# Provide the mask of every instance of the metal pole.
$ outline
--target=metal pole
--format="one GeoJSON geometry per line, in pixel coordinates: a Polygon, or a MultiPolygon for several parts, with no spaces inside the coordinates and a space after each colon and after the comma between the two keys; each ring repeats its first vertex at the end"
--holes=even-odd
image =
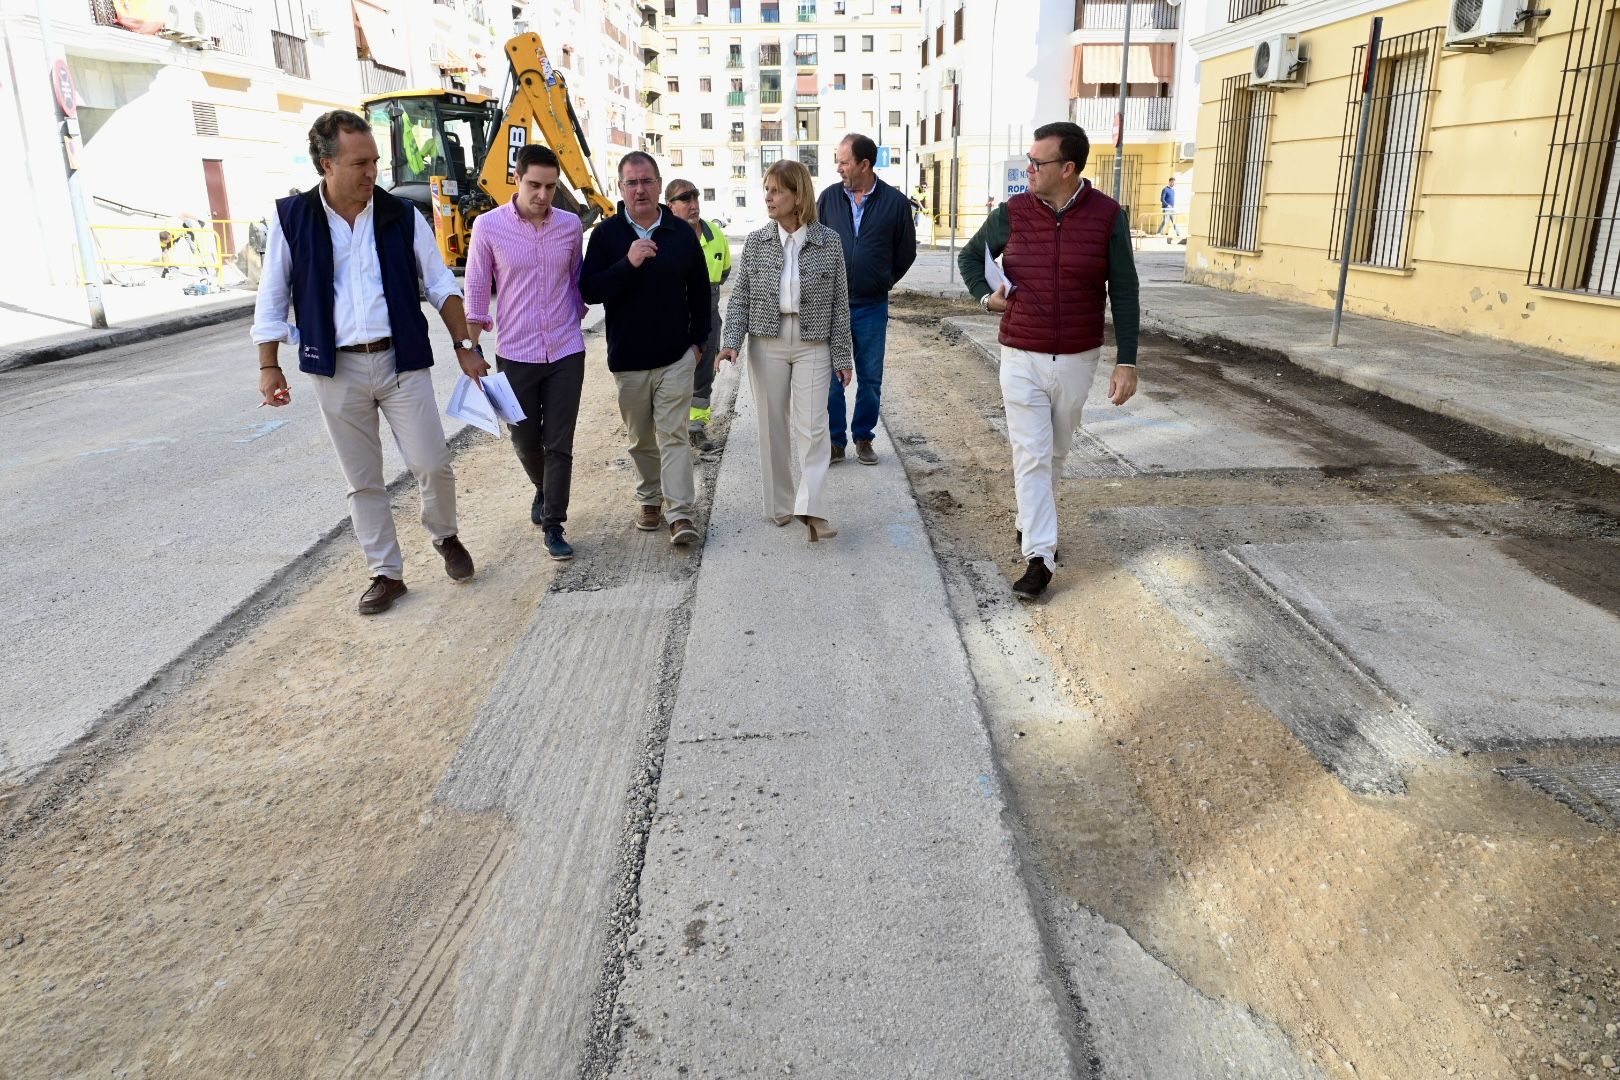
{"type": "MultiPolygon", "coordinates": [[[[77,248],[92,328],[103,329],[108,327],[101,288],[100,270],[95,253],[94,240],[85,206],[76,163],[72,159],[70,149],[77,152],[80,134],[79,124],[73,112],[73,103],[69,100],[61,111],[60,129],[64,134],[62,149],[68,195],[74,221],[77,248]]],[[[36,9],[42,46],[44,51],[47,71],[52,73],[58,60],[51,32],[46,0],[36,0],[36,9]]]]}
{"type": "Polygon", "coordinates": [[[951,237],[948,281],[954,285],[955,279],[957,237],[958,223],[957,206],[959,199],[958,183],[959,171],[959,129],[960,125],[959,82],[952,82],[952,152],[950,189],[951,193],[950,214],[951,237]]]}
{"type": "Polygon", "coordinates": [[[1372,95],[1381,33],[1382,17],[1373,17],[1366,52],[1366,63],[1362,74],[1363,92],[1349,191],[1330,341],[1331,348],[1338,346],[1356,216],[1364,167],[1370,120],[1372,95]]]}
{"type": "Polygon", "coordinates": [[[1113,199],[1123,207],[1126,203],[1122,196],[1123,157],[1125,114],[1129,84],[1128,80],[1132,15],[1132,0],[1126,0],[1124,16],[1125,25],[1122,52],[1120,84],[1114,135],[1114,162],[1113,199]]]}
{"type": "Polygon", "coordinates": [[[992,15],[990,46],[991,54],[989,67],[986,114],[987,118],[985,131],[987,163],[987,195],[993,197],[997,186],[994,179],[997,164],[994,160],[993,149],[993,129],[989,126],[994,115],[993,101],[995,84],[995,63],[996,59],[995,44],[996,29],[999,24],[999,0],[995,0],[992,15]]]}

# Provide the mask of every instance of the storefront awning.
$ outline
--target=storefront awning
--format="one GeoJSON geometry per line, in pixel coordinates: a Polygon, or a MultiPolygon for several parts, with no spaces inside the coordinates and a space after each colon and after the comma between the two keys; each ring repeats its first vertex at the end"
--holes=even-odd
{"type": "MultiPolygon", "coordinates": [[[[1070,97],[1081,96],[1080,86],[1119,83],[1125,46],[1117,44],[1082,44],[1074,47],[1070,97]]],[[[1130,46],[1128,81],[1133,84],[1173,82],[1175,66],[1173,42],[1130,46]]]]}
{"type": "Polygon", "coordinates": [[[352,0],[352,7],[358,34],[370,57],[376,64],[401,72],[409,72],[408,54],[403,41],[393,23],[393,18],[385,4],[370,0],[352,0]]]}
{"type": "Polygon", "coordinates": [[[443,58],[435,62],[442,72],[453,74],[465,73],[471,70],[468,61],[453,50],[447,49],[443,58]]]}

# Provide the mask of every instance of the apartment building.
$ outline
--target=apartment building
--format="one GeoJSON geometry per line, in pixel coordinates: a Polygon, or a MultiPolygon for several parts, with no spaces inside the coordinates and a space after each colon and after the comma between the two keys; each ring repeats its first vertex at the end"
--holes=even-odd
{"type": "Polygon", "coordinates": [[[921,68],[920,130],[923,173],[930,190],[936,238],[955,228],[960,235],[972,235],[992,205],[1023,189],[1025,158],[1034,127],[1069,119],[1086,129],[1094,148],[1085,174],[1104,191],[1114,191],[1114,131],[1122,80],[1126,88],[1121,200],[1139,231],[1159,226],[1159,191],[1172,175],[1186,194],[1192,187],[1192,137],[1197,118],[1196,63],[1182,44],[1188,10],[1172,0],[922,0],[923,32],[917,46],[921,68]]]}
{"type": "Polygon", "coordinates": [[[1194,40],[1204,71],[1196,157],[1209,194],[1195,203],[1187,273],[1192,281],[1324,306],[1333,304],[1343,248],[1371,19],[1382,16],[1382,40],[1372,77],[1364,176],[1351,235],[1347,310],[1459,332],[1475,333],[1610,363],[1620,362],[1620,38],[1612,3],[1584,0],[1537,10],[1494,0],[1421,0],[1384,6],[1338,0],[1295,6],[1271,0],[1214,0],[1209,8],[1211,31],[1194,40]]]}
{"type": "Polygon", "coordinates": [[[703,192],[707,214],[745,225],[766,221],[762,190],[763,171],[784,156],[803,162],[822,188],[838,180],[832,155],[845,134],[867,133],[879,147],[877,174],[904,191],[917,179],[914,156],[917,79],[916,39],[921,29],[915,0],[661,0],[663,14],[662,89],[658,102],[664,125],[663,171],[691,179],[703,192]]]}
{"type": "Polygon", "coordinates": [[[632,149],[656,152],[656,125],[649,113],[657,98],[648,96],[649,88],[662,88],[657,79],[658,53],[662,43],[654,7],[636,0],[531,0],[519,28],[539,33],[552,64],[564,74],[594,163],[608,193],[616,191],[611,181],[620,158],[632,149]]]}

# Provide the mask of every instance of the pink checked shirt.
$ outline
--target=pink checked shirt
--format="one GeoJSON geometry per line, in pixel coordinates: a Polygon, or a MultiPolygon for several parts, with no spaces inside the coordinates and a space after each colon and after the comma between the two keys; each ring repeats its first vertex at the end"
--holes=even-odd
{"type": "Polygon", "coordinates": [[[581,322],[588,308],[581,299],[579,284],[583,247],[583,229],[579,217],[554,206],[541,226],[532,226],[520,216],[512,202],[475,218],[465,279],[466,314],[469,324],[480,324],[487,332],[498,329],[490,313],[490,290],[492,278],[499,286],[499,356],[512,361],[542,363],[554,362],[585,349],[581,322]]]}

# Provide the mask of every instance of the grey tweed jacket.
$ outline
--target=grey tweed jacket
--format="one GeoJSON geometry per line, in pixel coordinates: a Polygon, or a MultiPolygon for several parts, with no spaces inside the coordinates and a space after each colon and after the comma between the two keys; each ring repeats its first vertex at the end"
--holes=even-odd
{"type": "MultiPolygon", "coordinates": [[[[808,341],[828,341],[834,371],[853,367],[847,274],[839,234],[817,222],[810,224],[799,252],[800,305],[799,312],[801,338],[808,341]]],[[[722,348],[739,349],[748,334],[771,338],[781,333],[780,289],[784,254],[775,222],[749,234],[732,279],[732,288],[724,324],[722,348]]]]}

